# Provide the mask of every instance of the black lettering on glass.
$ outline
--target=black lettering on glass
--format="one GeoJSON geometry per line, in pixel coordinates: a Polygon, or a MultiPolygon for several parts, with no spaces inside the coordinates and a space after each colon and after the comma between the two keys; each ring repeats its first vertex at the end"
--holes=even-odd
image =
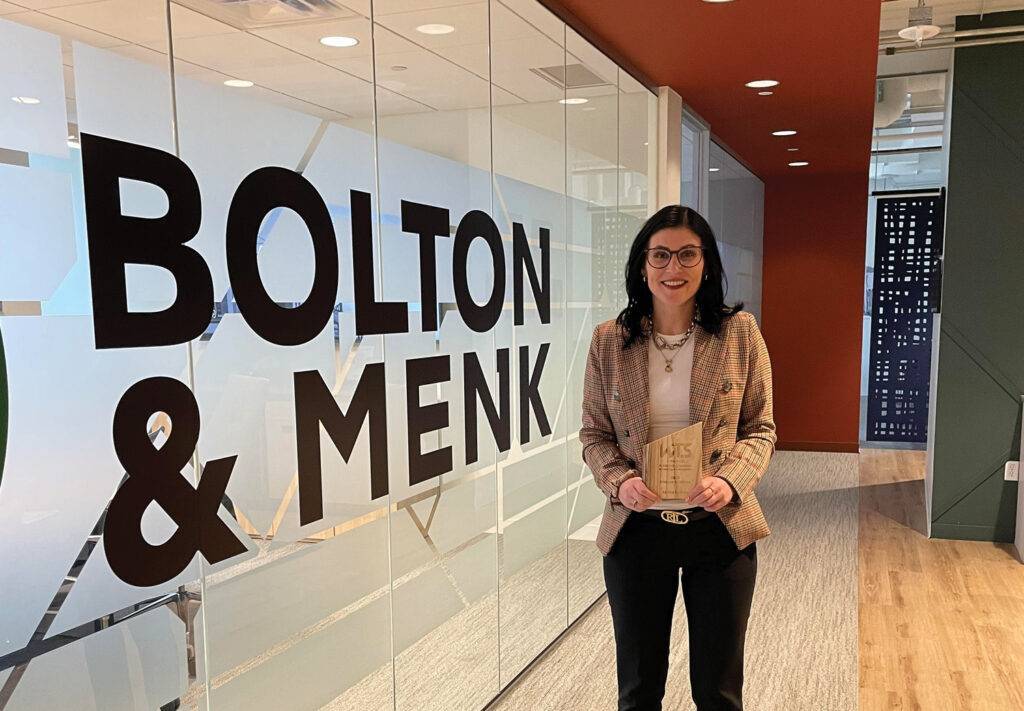
{"type": "Polygon", "coordinates": [[[202,469],[198,487],[194,488],[180,473],[192,455],[200,433],[199,408],[190,389],[178,380],[166,377],[150,377],[130,387],[118,403],[113,420],[113,440],[116,453],[127,475],[110,502],[104,521],[104,548],[112,571],[125,582],[140,587],[157,585],[171,580],[185,569],[198,551],[211,565],[245,552],[246,547],[217,514],[237,457],[233,456],[208,462],[202,469]],[[142,516],[152,502],[157,502],[178,528],[167,541],[156,545],[148,543],[142,535],[142,516]],[[166,413],[171,420],[171,431],[160,449],[151,441],[147,429],[148,420],[157,410],[166,413]]]}
{"type": "Polygon", "coordinates": [[[453,466],[452,450],[450,446],[424,453],[421,449],[421,434],[446,428],[449,424],[448,403],[442,402],[421,406],[419,398],[419,387],[447,381],[450,377],[450,356],[430,356],[406,360],[409,484],[413,485],[430,479],[452,470],[453,466]]]}
{"type": "Polygon", "coordinates": [[[438,321],[436,274],[436,256],[435,237],[449,236],[449,211],[443,208],[402,200],[401,207],[402,231],[419,235],[419,254],[422,315],[422,330],[428,332],[438,330],[438,321]]]}
{"type": "Polygon", "coordinates": [[[546,228],[539,228],[539,242],[541,254],[541,275],[539,279],[523,226],[519,223],[513,223],[513,270],[514,292],[514,322],[516,326],[524,324],[524,309],[523,268],[525,264],[531,287],[542,324],[550,323],[551,292],[550,287],[550,231],[546,228]]]}
{"type": "Polygon", "coordinates": [[[201,255],[186,244],[198,233],[201,220],[201,204],[199,187],[194,175],[184,162],[172,154],[156,149],[94,135],[81,133],[81,148],[95,342],[97,349],[161,346],[185,343],[203,333],[210,321],[213,305],[213,287],[210,273],[201,255]],[[129,264],[158,266],[170,272],[176,283],[176,298],[168,308],[154,312],[132,312],[128,311],[125,266],[129,264]],[[160,218],[145,218],[121,214],[120,183],[121,178],[140,181],[154,185],[167,193],[168,212],[160,218]]]}
{"type": "Polygon", "coordinates": [[[466,457],[466,464],[475,463],[479,459],[477,435],[477,395],[483,407],[500,452],[507,452],[511,446],[510,373],[510,352],[507,348],[497,350],[498,398],[500,409],[496,407],[476,353],[471,352],[463,354],[464,385],[464,398],[466,457]]]}
{"type": "Polygon", "coordinates": [[[531,408],[536,416],[542,437],[551,434],[551,430],[539,391],[539,385],[550,344],[544,342],[540,347],[537,360],[531,375],[529,361],[529,346],[519,346],[519,387],[520,443],[525,444],[530,441],[530,412],[531,408]]]}
{"type": "Polygon", "coordinates": [[[287,346],[304,344],[320,334],[332,317],[336,299],[339,275],[337,243],[329,212],[315,187],[298,172],[279,167],[265,167],[250,173],[239,186],[231,202],[227,222],[226,245],[227,268],[235,300],[243,317],[255,333],[271,343],[287,346]],[[306,300],[295,308],[277,305],[267,292],[259,273],[257,243],[260,227],[269,211],[279,207],[289,208],[299,215],[309,230],[314,250],[314,274],[312,288],[306,300]]]}
{"type": "Polygon", "coordinates": [[[375,499],[388,494],[388,461],[385,374],[383,362],[365,366],[349,405],[348,413],[343,412],[318,371],[314,370],[294,373],[299,503],[300,526],[323,519],[323,495],[320,432],[321,424],[345,461],[349,460],[365,419],[369,420],[371,497],[375,499]]]}
{"type": "Polygon", "coordinates": [[[355,299],[356,335],[400,333],[408,332],[408,311],[405,302],[377,302],[375,292],[371,197],[368,193],[350,190],[353,267],[353,282],[355,299]]]}
{"type": "Polygon", "coordinates": [[[505,257],[501,238],[497,227],[489,215],[479,210],[474,210],[467,213],[462,219],[457,229],[453,252],[453,277],[456,300],[461,315],[465,323],[473,330],[481,333],[489,331],[496,324],[501,313],[505,291],[505,257]],[[476,304],[470,292],[468,282],[468,255],[471,244],[478,237],[485,240],[490,250],[494,278],[491,294],[485,304],[481,305],[476,304]]]}

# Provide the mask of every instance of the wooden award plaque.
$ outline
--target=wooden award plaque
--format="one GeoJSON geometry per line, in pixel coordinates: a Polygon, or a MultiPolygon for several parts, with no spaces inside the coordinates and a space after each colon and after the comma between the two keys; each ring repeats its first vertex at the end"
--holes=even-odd
{"type": "Polygon", "coordinates": [[[645,444],[645,471],[643,477],[644,484],[663,499],[683,499],[700,479],[702,456],[702,436],[703,422],[698,422],[690,426],[645,444]]]}

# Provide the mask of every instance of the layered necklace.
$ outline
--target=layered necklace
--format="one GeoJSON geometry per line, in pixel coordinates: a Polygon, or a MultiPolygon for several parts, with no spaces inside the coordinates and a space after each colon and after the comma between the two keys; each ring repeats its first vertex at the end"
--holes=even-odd
{"type": "Polygon", "coordinates": [[[657,333],[653,333],[655,347],[658,349],[665,361],[665,368],[666,372],[672,372],[672,362],[678,354],[679,350],[683,347],[693,334],[696,326],[696,319],[694,319],[680,341],[670,342],[657,333]],[[672,352],[671,358],[666,356],[666,351],[672,352]]]}

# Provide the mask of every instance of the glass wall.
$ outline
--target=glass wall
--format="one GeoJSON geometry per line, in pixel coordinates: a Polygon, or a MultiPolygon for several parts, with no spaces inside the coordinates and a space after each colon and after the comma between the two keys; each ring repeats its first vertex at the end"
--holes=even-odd
{"type": "Polygon", "coordinates": [[[313,3],[196,0],[0,3],[0,367],[0,546],[5,606],[0,615],[0,709],[481,709],[604,592],[596,530],[605,501],[582,461],[578,440],[584,360],[593,328],[622,308],[624,255],[655,200],[656,97],[534,0],[329,0],[313,3]]]}
{"type": "MultiPolygon", "coordinates": [[[[869,191],[865,259],[865,289],[861,359],[861,376],[860,441],[867,441],[867,406],[870,378],[869,364],[872,323],[871,315],[874,277],[877,192],[886,192],[896,195],[904,191],[937,191],[946,186],[947,151],[950,116],[951,72],[943,68],[914,73],[879,77],[876,81],[876,97],[869,178],[869,191]]],[[[929,66],[951,65],[952,55],[947,52],[934,51],[918,53],[918,61],[928,62],[929,66]]]]}
{"type": "Polygon", "coordinates": [[[760,323],[761,312],[764,206],[764,184],[730,154],[712,141],[710,152],[708,210],[708,218],[717,238],[728,283],[727,302],[743,301],[745,310],[751,312],[760,323]]]}
{"type": "Polygon", "coordinates": [[[684,109],[681,139],[681,197],[680,204],[694,208],[703,214],[707,211],[708,205],[710,133],[707,123],[684,109]]]}

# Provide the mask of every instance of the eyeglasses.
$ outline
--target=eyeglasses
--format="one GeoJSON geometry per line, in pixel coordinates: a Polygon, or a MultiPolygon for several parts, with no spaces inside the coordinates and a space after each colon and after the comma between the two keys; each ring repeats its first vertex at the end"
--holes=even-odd
{"type": "Polygon", "coordinates": [[[649,248],[645,250],[648,264],[654,268],[661,269],[667,267],[673,254],[676,255],[678,263],[684,267],[693,267],[700,263],[703,256],[704,247],[687,246],[674,251],[661,247],[649,248]]]}

